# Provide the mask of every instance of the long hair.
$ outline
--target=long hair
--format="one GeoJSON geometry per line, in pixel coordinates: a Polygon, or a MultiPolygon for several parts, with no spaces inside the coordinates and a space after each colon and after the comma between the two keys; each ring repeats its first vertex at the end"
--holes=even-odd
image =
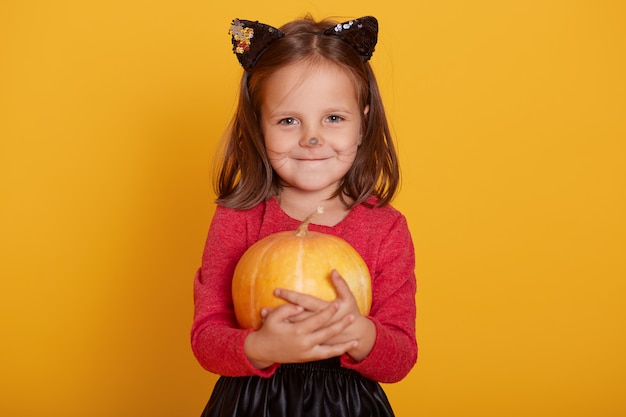
{"type": "Polygon", "coordinates": [[[280,179],[273,169],[266,151],[260,121],[260,110],[263,99],[263,86],[268,77],[277,70],[294,62],[309,60],[313,64],[321,62],[330,62],[345,70],[356,86],[358,100],[362,113],[368,105],[369,112],[363,117],[362,141],[353,164],[341,182],[335,194],[348,209],[362,203],[372,195],[378,198],[378,207],[390,203],[398,188],[400,178],[398,161],[377,82],[369,62],[364,62],[350,44],[335,36],[321,35],[325,29],[335,26],[336,22],[328,20],[316,22],[310,17],[288,23],[279,29],[286,35],[274,41],[260,57],[252,70],[243,74],[241,81],[237,108],[227,131],[224,151],[215,187],[218,204],[237,209],[248,209],[277,194],[280,188],[280,179]]]}

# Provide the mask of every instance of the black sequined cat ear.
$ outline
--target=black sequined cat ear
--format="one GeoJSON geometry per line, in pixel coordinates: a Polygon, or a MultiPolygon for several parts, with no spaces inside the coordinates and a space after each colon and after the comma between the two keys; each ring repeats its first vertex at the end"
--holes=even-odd
{"type": "Polygon", "coordinates": [[[231,26],[229,33],[232,37],[233,51],[236,55],[240,63],[246,71],[251,71],[256,62],[269,45],[275,40],[283,36],[283,32],[271,26],[255,21],[234,19],[231,26]]]}
{"type": "Polygon", "coordinates": [[[341,23],[324,31],[324,35],[333,35],[337,36],[351,44],[361,57],[364,62],[368,61],[371,57],[374,51],[377,42],[378,28],[378,22],[376,18],[372,16],[367,16],[341,23]]]}

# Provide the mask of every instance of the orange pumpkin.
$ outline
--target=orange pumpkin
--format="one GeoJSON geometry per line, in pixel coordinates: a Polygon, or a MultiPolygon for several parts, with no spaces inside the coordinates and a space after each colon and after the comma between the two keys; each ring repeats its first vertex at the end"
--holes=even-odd
{"type": "Polygon", "coordinates": [[[249,248],[240,259],[234,272],[232,287],[232,292],[236,317],[241,327],[258,329],[262,325],[261,309],[266,307],[275,308],[286,302],[274,296],[273,291],[277,288],[283,288],[311,295],[329,301],[333,300],[338,296],[330,279],[331,270],[336,269],[347,283],[357,302],[361,314],[367,315],[371,306],[371,278],[366,264],[356,250],[344,240],[335,236],[317,232],[308,231],[308,225],[313,215],[304,220],[297,231],[288,231],[276,233],[258,241],[249,248]]]}

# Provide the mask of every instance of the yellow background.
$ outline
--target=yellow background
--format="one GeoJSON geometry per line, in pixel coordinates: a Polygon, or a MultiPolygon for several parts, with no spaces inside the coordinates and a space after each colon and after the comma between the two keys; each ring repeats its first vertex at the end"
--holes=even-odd
{"type": "Polygon", "coordinates": [[[278,26],[309,11],[316,17],[376,15],[381,23],[380,42],[373,59],[401,156],[404,186],[395,204],[408,217],[417,250],[419,362],[405,381],[385,387],[399,416],[626,416],[626,143],[626,8],[623,1],[457,0],[388,2],[379,0],[239,2],[178,0],[2,1],[0,17],[0,409],[0,416],[197,416],[207,400],[216,377],[202,370],[191,355],[188,336],[192,315],[192,281],[212,212],[211,160],[217,141],[232,113],[240,69],[231,51],[227,29],[232,17],[255,19],[278,26]]]}

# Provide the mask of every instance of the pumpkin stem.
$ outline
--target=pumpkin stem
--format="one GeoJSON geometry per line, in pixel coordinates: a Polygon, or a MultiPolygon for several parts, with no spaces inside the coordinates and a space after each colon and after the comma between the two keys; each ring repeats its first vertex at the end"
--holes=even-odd
{"type": "Polygon", "coordinates": [[[303,237],[308,236],[308,226],[312,220],[315,215],[320,214],[324,212],[323,206],[319,206],[316,210],[307,216],[302,222],[297,229],[295,235],[299,237],[303,237]]]}

